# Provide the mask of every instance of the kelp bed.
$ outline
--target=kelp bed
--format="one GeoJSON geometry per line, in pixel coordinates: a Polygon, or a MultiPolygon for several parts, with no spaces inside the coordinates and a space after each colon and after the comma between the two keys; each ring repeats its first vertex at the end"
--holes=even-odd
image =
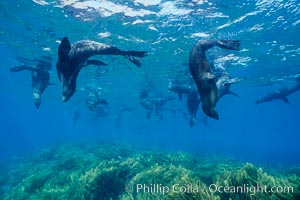
{"type": "Polygon", "coordinates": [[[92,200],[120,199],[124,200],[147,199],[217,199],[230,199],[234,200],[253,199],[300,199],[300,185],[299,168],[294,168],[287,171],[274,171],[267,173],[261,168],[249,163],[245,163],[221,156],[209,155],[191,155],[179,152],[163,152],[143,151],[129,146],[113,144],[81,143],[62,145],[48,148],[36,154],[17,159],[8,166],[2,166],[0,180],[0,199],[7,200],[92,200]],[[208,189],[211,184],[223,186],[250,186],[263,185],[269,188],[273,186],[293,186],[293,192],[272,193],[268,192],[258,192],[254,195],[250,192],[215,192],[208,189]],[[180,192],[171,190],[163,194],[160,189],[165,186],[171,187],[176,184],[183,186],[192,186],[194,190],[180,192]],[[160,186],[155,189],[136,192],[136,184],[144,184],[148,186],[160,186]],[[194,188],[200,188],[196,192],[194,188]]]}

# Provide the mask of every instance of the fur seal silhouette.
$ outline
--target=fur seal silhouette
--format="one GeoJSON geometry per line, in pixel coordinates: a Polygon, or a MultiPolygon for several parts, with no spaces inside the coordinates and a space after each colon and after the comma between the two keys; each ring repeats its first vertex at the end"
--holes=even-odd
{"type": "Polygon", "coordinates": [[[224,49],[233,50],[238,50],[240,45],[240,41],[234,40],[207,40],[205,41],[199,41],[193,48],[190,53],[189,60],[189,66],[191,74],[198,88],[198,91],[200,95],[202,104],[202,109],[205,114],[210,117],[218,120],[219,116],[217,111],[216,106],[218,95],[218,90],[214,79],[218,76],[211,72],[210,66],[206,57],[206,51],[212,47],[217,46],[224,49]]]}
{"type": "MultiPolygon", "coordinates": [[[[171,80],[173,81],[169,81],[169,90],[178,94],[180,101],[182,97],[182,95],[187,95],[187,100],[186,102],[190,118],[189,122],[191,127],[193,127],[196,121],[196,118],[199,105],[201,103],[201,99],[199,97],[197,89],[195,83],[189,81],[185,82],[180,81],[176,80],[171,80]]],[[[225,75],[220,76],[216,82],[218,98],[217,96],[217,103],[223,96],[231,94],[238,97],[240,96],[230,90],[230,88],[231,84],[236,83],[242,81],[242,79],[238,78],[232,78],[227,74],[223,74],[225,75]]],[[[207,121],[207,115],[205,119],[204,121],[207,121]]]]}
{"type": "Polygon", "coordinates": [[[154,113],[157,118],[158,116],[158,119],[163,119],[163,108],[166,102],[174,100],[174,97],[170,96],[157,96],[157,97],[153,99],[154,107],[154,113]]]}
{"type": "Polygon", "coordinates": [[[143,88],[140,92],[140,103],[146,110],[146,115],[147,119],[150,119],[153,112],[154,110],[154,115],[159,118],[156,119],[162,119],[163,117],[163,108],[165,104],[169,101],[174,100],[174,97],[170,96],[166,95],[168,96],[162,95],[164,94],[159,95],[154,92],[153,92],[147,88],[143,88]]]}
{"type": "Polygon", "coordinates": [[[89,110],[94,111],[96,111],[98,105],[100,104],[104,104],[108,105],[108,102],[104,99],[100,98],[100,91],[96,88],[91,86],[87,86],[85,87],[86,97],[86,104],[89,110]]]}
{"type": "Polygon", "coordinates": [[[144,88],[140,91],[140,95],[139,97],[141,106],[143,106],[146,110],[146,115],[147,119],[150,119],[154,108],[154,104],[152,100],[152,93],[150,93],[150,91],[144,88]]]}
{"type": "Polygon", "coordinates": [[[190,82],[182,83],[178,81],[176,81],[172,80],[174,81],[169,81],[169,83],[168,87],[169,91],[171,91],[177,93],[178,96],[181,101],[182,99],[182,95],[187,94],[189,94],[193,88],[194,83],[191,84],[190,82]]]}
{"type": "Polygon", "coordinates": [[[101,55],[120,55],[125,57],[137,66],[140,67],[141,65],[140,61],[134,57],[145,57],[147,54],[147,52],[141,51],[125,51],[109,45],[100,43],[94,41],[86,40],[82,40],[75,43],[71,46],[71,45],[67,37],[64,37],[61,42],[58,49],[58,60],[56,66],[57,71],[59,79],[63,83],[62,100],[65,102],[69,100],[76,90],[76,83],[78,75],[81,69],[86,66],[91,65],[96,65],[100,66],[102,65],[107,65],[101,61],[97,60],[89,60],[90,56],[101,55]]]}
{"type": "Polygon", "coordinates": [[[14,67],[10,68],[11,73],[12,72],[17,72],[25,70],[27,70],[31,71],[32,81],[32,86],[31,84],[32,92],[32,97],[34,104],[37,108],[39,108],[41,103],[41,97],[45,90],[52,83],[49,83],[50,77],[48,70],[52,69],[51,68],[51,62],[52,60],[50,56],[42,56],[38,58],[33,60],[21,57],[16,57],[16,59],[24,64],[24,65],[14,67]]]}
{"type": "Polygon", "coordinates": [[[192,81],[184,82],[176,81],[172,80],[174,81],[169,82],[169,90],[178,94],[180,100],[182,100],[182,95],[187,95],[187,97],[186,102],[189,115],[189,123],[191,127],[193,127],[195,123],[196,119],[196,117],[199,105],[201,101],[201,100],[199,97],[197,89],[195,83],[191,82],[192,81]]]}
{"type": "Polygon", "coordinates": [[[299,90],[300,90],[300,78],[297,78],[294,84],[284,87],[279,88],[263,97],[255,101],[257,102],[254,103],[258,104],[267,102],[272,101],[278,99],[279,99],[288,104],[289,104],[289,101],[287,97],[288,96],[294,93],[299,90]]]}
{"type": "Polygon", "coordinates": [[[106,117],[110,115],[110,107],[107,101],[103,99],[102,98],[101,102],[99,102],[98,106],[96,108],[96,115],[94,119],[102,118],[106,117]]]}

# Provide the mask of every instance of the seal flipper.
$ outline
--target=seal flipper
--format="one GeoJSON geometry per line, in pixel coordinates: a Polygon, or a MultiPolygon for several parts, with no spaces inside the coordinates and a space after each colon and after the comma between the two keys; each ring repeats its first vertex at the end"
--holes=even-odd
{"type": "Polygon", "coordinates": [[[15,59],[20,62],[24,64],[27,64],[34,65],[37,60],[38,59],[34,59],[34,60],[19,56],[16,56],[15,59]]]}
{"type": "Polygon", "coordinates": [[[190,116],[190,118],[189,123],[191,128],[194,126],[196,121],[195,116],[190,116]]]}
{"type": "Polygon", "coordinates": [[[182,99],[182,93],[178,93],[178,96],[181,101],[182,99]]]}
{"type": "Polygon", "coordinates": [[[236,93],[230,90],[229,89],[228,94],[231,94],[232,95],[240,98],[240,96],[236,93]]]}
{"type": "Polygon", "coordinates": [[[217,73],[206,72],[204,73],[203,74],[203,78],[208,79],[215,79],[224,75],[225,74],[220,73],[219,75],[219,73],[215,74],[217,73]]]}
{"type": "Polygon", "coordinates": [[[139,57],[141,58],[147,56],[147,52],[143,51],[123,51],[124,56],[128,59],[138,67],[141,67],[141,64],[140,60],[139,60],[133,57],[139,57]]]}
{"type": "Polygon", "coordinates": [[[219,40],[216,45],[221,48],[231,50],[238,50],[240,45],[240,40],[219,40]]]}
{"type": "Polygon", "coordinates": [[[58,49],[58,61],[56,65],[57,72],[59,80],[62,81],[67,73],[68,73],[70,77],[70,73],[72,73],[70,68],[70,60],[69,55],[68,55],[71,49],[71,45],[67,37],[64,37],[61,42],[58,49]]]}
{"type": "Polygon", "coordinates": [[[71,49],[71,45],[67,37],[64,37],[61,42],[58,49],[58,54],[59,60],[69,60],[69,56],[68,55],[71,49]]]}
{"type": "Polygon", "coordinates": [[[128,61],[130,61],[136,65],[137,67],[141,67],[141,61],[133,57],[134,56],[125,55],[126,58],[130,60],[128,61]]]}
{"type": "Polygon", "coordinates": [[[10,68],[10,71],[13,72],[17,72],[21,71],[26,70],[37,72],[38,70],[38,69],[32,66],[20,65],[22,66],[18,66],[10,68]]]}
{"type": "Polygon", "coordinates": [[[150,119],[153,111],[153,109],[147,109],[146,112],[146,116],[148,120],[150,119]]]}
{"type": "Polygon", "coordinates": [[[85,66],[90,65],[98,65],[96,66],[109,65],[99,60],[88,60],[85,65],[85,66]]]}
{"type": "Polygon", "coordinates": [[[137,57],[141,57],[140,58],[147,56],[148,52],[142,51],[123,51],[125,55],[137,57]]]}
{"type": "Polygon", "coordinates": [[[284,102],[288,104],[289,104],[289,102],[288,98],[284,96],[284,97],[279,98],[284,102]]]}

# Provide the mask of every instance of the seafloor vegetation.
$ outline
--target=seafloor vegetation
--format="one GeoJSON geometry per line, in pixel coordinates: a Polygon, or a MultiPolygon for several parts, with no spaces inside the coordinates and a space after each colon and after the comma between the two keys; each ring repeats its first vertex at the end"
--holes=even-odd
{"type": "Polygon", "coordinates": [[[8,200],[73,200],[140,199],[230,199],[234,200],[245,199],[300,199],[300,184],[299,167],[283,171],[270,170],[268,173],[250,163],[245,163],[221,156],[207,155],[194,156],[177,152],[164,152],[142,151],[128,146],[112,144],[81,143],[50,147],[36,154],[16,159],[7,167],[2,166],[0,174],[0,199],[8,200]],[[208,189],[211,184],[222,186],[228,186],[232,190],[234,186],[245,186],[254,188],[258,185],[265,186],[268,190],[273,186],[293,186],[293,192],[277,192],[273,193],[267,192],[244,192],[215,192],[208,189]],[[137,184],[144,184],[149,187],[140,190],[136,190],[137,184]],[[174,191],[171,187],[178,183],[174,191]],[[168,186],[170,191],[164,193],[168,186]]]}

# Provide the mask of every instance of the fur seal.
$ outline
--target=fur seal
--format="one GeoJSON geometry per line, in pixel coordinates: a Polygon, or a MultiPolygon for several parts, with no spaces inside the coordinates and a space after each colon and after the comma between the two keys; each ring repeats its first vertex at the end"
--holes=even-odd
{"type": "Polygon", "coordinates": [[[191,74],[198,88],[198,91],[200,95],[202,104],[202,109],[205,114],[210,117],[218,120],[219,118],[218,111],[217,113],[216,107],[218,92],[215,80],[214,80],[217,76],[211,72],[210,66],[206,57],[206,51],[212,47],[217,46],[224,49],[233,50],[238,50],[240,45],[240,41],[236,40],[208,40],[202,41],[197,42],[193,48],[190,53],[189,60],[189,66],[191,74]]]}
{"type": "Polygon", "coordinates": [[[51,68],[51,62],[52,60],[50,56],[42,56],[37,59],[31,60],[26,58],[20,57],[16,57],[16,59],[24,64],[24,65],[14,67],[10,68],[11,73],[12,72],[17,72],[25,70],[27,70],[31,71],[32,81],[32,86],[31,84],[32,92],[32,97],[34,104],[37,108],[39,108],[41,103],[41,97],[45,90],[52,83],[49,83],[50,77],[48,70],[52,69],[51,68]]]}
{"type": "Polygon", "coordinates": [[[189,83],[181,83],[178,81],[176,81],[172,80],[174,81],[169,81],[169,83],[168,87],[169,91],[171,91],[177,93],[178,96],[181,101],[182,99],[182,95],[187,94],[189,94],[191,91],[194,84],[193,82],[193,85],[189,83]]]}
{"type": "Polygon", "coordinates": [[[158,119],[163,119],[163,108],[166,102],[173,100],[174,100],[174,97],[170,96],[159,96],[154,99],[153,98],[154,106],[154,113],[156,117],[157,115],[158,119]]]}
{"type": "MultiPolygon", "coordinates": [[[[190,118],[189,122],[191,127],[193,127],[195,123],[198,109],[200,102],[201,104],[201,100],[199,97],[196,85],[192,82],[188,81],[189,82],[182,82],[175,80],[169,82],[169,91],[171,91],[177,93],[181,100],[183,94],[187,95],[187,100],[186,102],[190,118]]],[[[224,96],[229,94],[240,97],[240,96],[230,90],[230,87],[232,83],[236,83],[242,81],[242,79],[236,78],[232,78],[227,74],[223,74],[225,75],[220,76],[217,81],[216,84],[218,92],[216,93],[218,94],[217,101],[218,101],[224,96]]],[[[205,121],[207,121],[207,118],[205,118],[205,121]]]]}
{"type": "Polygon", "coordinates": [[[106,100],[100,98],[100,93],[97,88],[95,88],[91,86],[87,86],[85,89],[86,95],[86,104],[89,110],[94,111],[96,111],[97,106],[100,104],[108,104],[106,100]]]}
{"type": "Polygon", "coordinates": [[[140,92],[140,96],[139,97],[141,106],[143,106],[146,110],[146,115],[147,119],[150,119],[154,108],[154,105],[152,101],[152,96],[150,95],[152,95],[147,89],[143,88],[140,92]]]}
{"type": "Polygon", "coordinates": [[[198,96],[198,92],[196,86],[193,82],[187,82],[171,81],[173,82],[169,82],[169,90],[177,93],[179,97],[180,100],[182,100],[182,96],[183,94],[187,95],[187,100],[186,102],[190,119],[189,122],[190,126],[193,127],[195,123],[196,119],[196,117],[199,105],[201,101],[201,100],[198,96]]]}
{"type": "Polygon", "coordinates": [[[279,99],[288,104],[289,104],[289,101],[287,97],[288,96],[294,93],[299,90],[300,90],[300,78],[297,78],[294,84],[284,87],[279,88],[263,97],[255,101],[257,102],[254,103],[258,104],[267,102],[272,101],[278,99],[279,99]]]}
{"type": "Polygon", "coordinates": [[[134,57],[143,57],[147,55],[147,52],[141,51],[125,51],[109,45],[100,43],[94,41],[86,40],[82,40],[75,43],[71,46],[71,45],[67,37],[64,37],[61,42],[58,49],[58,60],[56,66],[57,71],[59,79],[63,83],[62,100],[65,102],[69,100],[71,96],[75,93],[76,89],[76,83],[78,75],[81,69],[86,66],[91,65],[96,65],[101,66],[106,64],[98,60],[89,60],[90,57],[97,55],[120,55],[125,57],[135,64],[136,66],[141,67],[141,62],[134,57]]]}
{"type": "Polygon", "coordinates": [[[94,119],[96,120],[97,119],[100,117],[106,117],[110,115],[110,108],[108,102],[106,100],[102,99],[101,103],[100,101],[97,107],[96,108],[96,115],[94,119]]]}
{"type": "Polygon", "coordinates": [[[158,95],[154,93],[147,88],[148,89],[144,88],[140,91],[140,104],[146,109],[146,113],[147,119],[150,119],[153,111],[154,111],[155,116],[161,119],[163,118],[162,114],[163,112],[163,108],[166,102],[173,100],[174,100],[174,97],[170,96],[168,96],[158,95]]]}

